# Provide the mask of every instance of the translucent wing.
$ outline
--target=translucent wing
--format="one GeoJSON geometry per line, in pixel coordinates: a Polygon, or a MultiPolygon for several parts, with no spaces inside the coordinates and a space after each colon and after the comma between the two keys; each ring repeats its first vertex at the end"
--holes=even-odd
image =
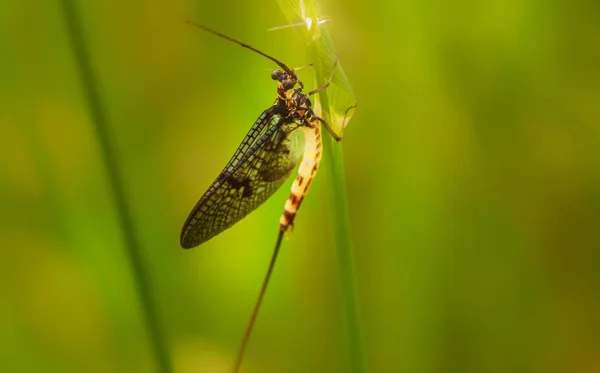
{"type": "Polygon", "coordinates": [[[185,248],[191,248],[204,242],[232,226],[264,202],[282,185],[296,165],[298,158],[292,148],[289,134],[299,126],[295,123],[287,123],[287,118],[281,118],[272,107],[261,114],[232,157],[221,173],[200,199],[190,214],[183,227],[181,235],[181,246],[185,248]]]}

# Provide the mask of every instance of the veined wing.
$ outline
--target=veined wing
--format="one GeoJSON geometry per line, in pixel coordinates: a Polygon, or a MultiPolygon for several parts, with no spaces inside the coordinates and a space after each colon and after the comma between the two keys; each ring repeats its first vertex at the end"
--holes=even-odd
{"type": "MultiPolygon", "coordinates": [[[[267,126],[273,119],[275,109],[274,105],[261,113],[250,129],[221,173],[221,175],[227,172],[232,172],[235,166],[251,148],[262,136],[265,131],[270,126],[267,126]]],[[[221,179],[217,178],[213,183],[212,188],[221,179]]]]}
{"type": "Polygon", "coordinates": [[[264,124],[254,125],[234,155],[225,168],[197,203],[185,223],[181,235],[181,246],[185,248],[191,248],[204,242],[232,226],[264,202],[282,185],[296,165],[298,159],[292,150],[289,135],[299,125],[295,123],[286,123],[286,118],[282,118],[269,109],[259,116],[258,122],[268,119],[268,126],[264,124]],[[263,128],[267,128],[259,138],[263,128]]]}

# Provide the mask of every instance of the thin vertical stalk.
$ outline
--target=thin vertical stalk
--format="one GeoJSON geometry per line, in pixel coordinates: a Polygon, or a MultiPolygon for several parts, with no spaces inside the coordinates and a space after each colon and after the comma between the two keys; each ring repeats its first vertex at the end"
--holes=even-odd
{"type": "Polygon", "coordinates": [[[122,229],[124,243],[136,283],[139,300],[141,305],[144,324],[149,336],[151,347],[158,372],[167,373],[172,372],[170,358],[158,325],[158,317],[151,298],[151,291],[147,273],[143,263],[138,240],[135,233],[133,221],[125,193],[114,146],[109,127],[88,52],[86,47],[83,29],[80,24],[79,15],[73,0],[62,0],[62,8],[69,38],[75,57],[83,87],[99,142],[101,154],[106,168],[108,181],[117,211],[117,218],[122,229]]]}
{"type": "MultiPolygon", "coordinates": [[[[354,258],[345,181],[342,146],[330,138],[325,144],[326,172],[332,213],[332,226],[334,234],[334,241],[342,290],[344,319],[347,332],[348,352],[352,373],[366,373],[360,322],[354,258]]],[[[317,87],[323,86],[327,81],[332,69],[334,69],[333,81],[329,88],[319,92],[319,103],[322,117],[341,134],[347,121],[348,108],[354,107],[356,103],[348,80],[344,73],[333,46],[333,42],[324,24],[320,24],[322,19],[316,0],[278,0],[279,5],[291,24],[305,25],[307,27],[299,27],[306,43],[309,57],[314,67],[317,87]]]]}
{"type": "MultiPolygon", "coordinates": [[[[345,326],[348,333],[348,349],[352,373],[362,373],[366,372],[362,348],[362,335],[360,325],[359,308],[356,283],[355,264],[353,254],[354,249],[351,235],[343,159],[343,152],[341,143],[335,143],[333,139],[324,140],[324,154],[327,164],[325,168],[327,175],[329,198],[331,204],[332,228],[333,226],[335,248],[342,291],[345,326]]],[[[323,115],[325,120],[331,123],[331,118],[326,90],[318,93],[323,115]]],[[[317,86],[322,86],[326,81],[322,66],[315,66],[317,86]]],[[[312,46],[311,55],[316,56],[319,52],[317,46],[312,46]]]]}

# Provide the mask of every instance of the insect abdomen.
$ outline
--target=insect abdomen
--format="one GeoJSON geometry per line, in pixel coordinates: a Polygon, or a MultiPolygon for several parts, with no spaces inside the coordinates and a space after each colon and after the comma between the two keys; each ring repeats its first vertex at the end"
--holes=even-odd
{"type": "Polygon", "coordinates": [[[285,204],[284,211],[280,219],[280,231],[285,232],[290,225],[293,225],[293,221],[303,199],[307,193],[316,174],[322,155],[322,147],[321,124],[316,120],[311,123],[311,126],[306,126],[302,127],[305,137],[305,142],[303,158],[296,177],[292,185],[290,194],[285,204]]]}

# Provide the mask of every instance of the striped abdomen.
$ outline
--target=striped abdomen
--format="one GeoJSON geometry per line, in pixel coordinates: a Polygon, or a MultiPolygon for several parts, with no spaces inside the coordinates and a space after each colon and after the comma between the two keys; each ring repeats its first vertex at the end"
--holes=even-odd
{"type": "Polygon", "coordinates": [[[317,120],[313,120],[310,126],[304,126],[301,128],[304,132],[305,138],[305,144],[303,158],[296,177],[292,185],[290,194],[285,204],[284,211],[280,219],[280,231],[285,232],[290,225],[292,225],[296,214],[304,197],[308,191],[311,184],[316,174],[322,155],[321,123],[317,120]]]}

